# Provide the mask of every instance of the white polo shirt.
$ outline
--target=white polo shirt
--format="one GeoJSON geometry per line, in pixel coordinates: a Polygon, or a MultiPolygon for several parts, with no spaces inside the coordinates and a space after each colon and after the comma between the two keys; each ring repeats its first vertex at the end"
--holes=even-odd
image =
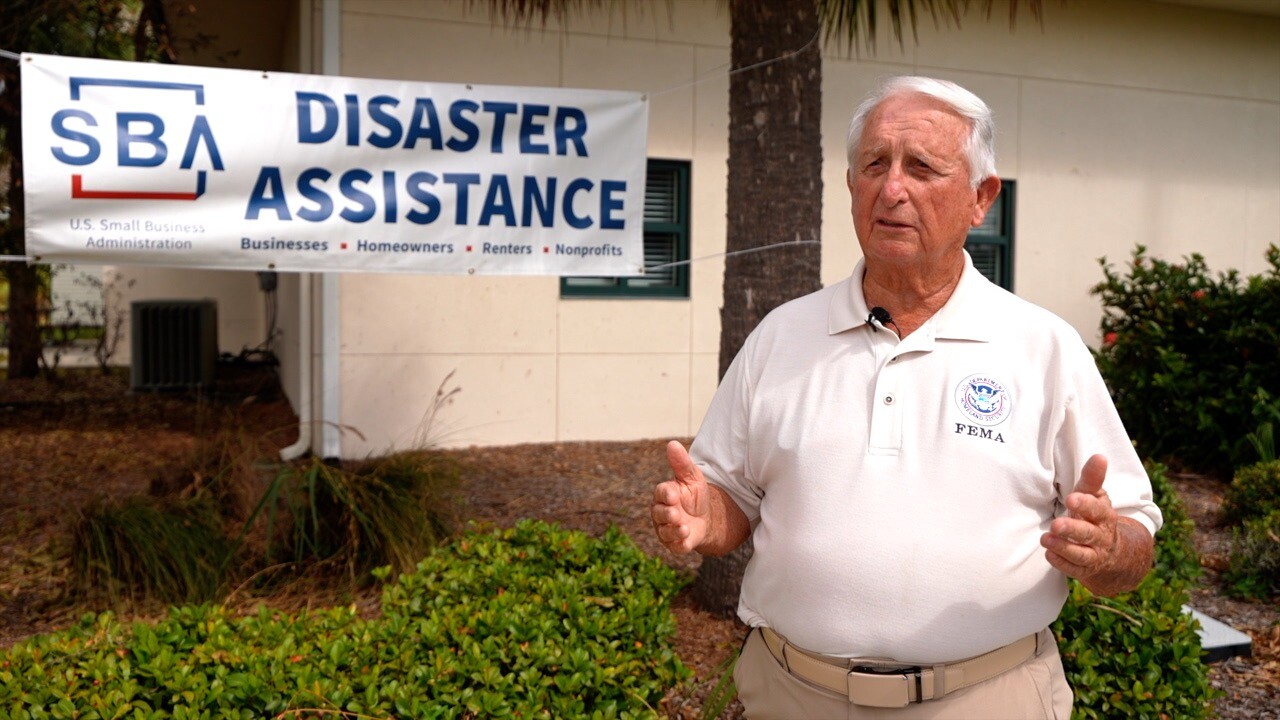
{"type": "Polygon", "coordinates": [[[745,572],[738,614],[749,626],[768,625],[802,648],[840,657],[879,657],[920,664],[954,661],[983,653],[1044,628],[1056,618],[1066,598],[1066,577],[1047,563],[1040,541],[1091,454],[1103,453],[1110,461],[1104,487],[1119,514],[1137,520],[1154,534],[1162,522],[1150,484],[1087,348],[1073,328],[1056,316],[995,286],[974,269],[966,254],[966,269],[952,297],[937,314],[905,339],[866,323],[869,311],[862,293],[863,263],[844,281],[788,303],[770,313],[748,339],[725,375],[690,451],[709,481],[726,490],[753,524],[754,555],[745,572]]]}

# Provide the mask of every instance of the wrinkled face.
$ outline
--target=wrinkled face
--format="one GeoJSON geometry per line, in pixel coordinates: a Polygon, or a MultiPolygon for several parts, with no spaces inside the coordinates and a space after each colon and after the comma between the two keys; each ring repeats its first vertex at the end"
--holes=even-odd
{"type": "Polygon", "coordinates": [[[969,228],[980,224],[999,189],[998,178],[986,178],[976,190],[970,186],[970,174],[964,147],[969,128],[966,120],[940,101],[926,95],[913,93],[894,96],[882,102],[868,117],[854,155],[848,178],[855,229],[867,262],[924,272],[962,262],[961,251],[969,228]]]}

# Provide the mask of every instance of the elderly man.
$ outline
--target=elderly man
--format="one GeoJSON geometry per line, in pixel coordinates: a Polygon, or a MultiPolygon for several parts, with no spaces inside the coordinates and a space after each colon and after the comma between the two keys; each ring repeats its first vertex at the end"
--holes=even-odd
{"type": "Polygon", "coordinates": [[[1072,700],[1049,625],[1062,609],[1070,576],[1102,595],[1133,589],[1152,565],[1154,533],[1163,521],[1146,476],[1085,345],[1067,323],[987,282],[963,250],[968,228],[979,225],[1001,188],[995,172],[991,112],[979,98],[953,83],[914,76],[891,79],[857,109],[849,130],[847,179],[855,229],[864,256],[849,279],[777,308],[751,335],[723,379],[690,452],[674,441],[666,450],[674,478],[655,487],[652,517],[658,538],[673,552],[726,553],[752,536],[755,552],[745,572],[738,614],[752,629],[734,672],[740,695],[750,718],[1069,718],[1072,700]]]}

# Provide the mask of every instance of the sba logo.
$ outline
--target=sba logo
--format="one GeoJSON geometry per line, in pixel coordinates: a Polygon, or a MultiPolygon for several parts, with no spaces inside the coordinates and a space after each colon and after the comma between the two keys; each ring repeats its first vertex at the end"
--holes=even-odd
{"type": "MultiPolygon", "coordinates": [[[[206,169],[195,169],[197,155],[203,151],[212,170],[223,171],[224,165],[206,116],[191,112],[179,122],[166,125],[165,119],[155,113],[116,111],[114,115],[114,127],[104,131],[108,142],[114,141],[116,169],[111,170],[107,187],[88,187],[83,174],[71,174],[71,197],[85,199],[197,200],[206,190],[206,169]],[[153,172],[139,174],[138,170],[173,168],[169,162],[171,143],[174,150],[182,148],[177,168],[181,176],[191,180],[191,190],[156,190],[155,186],[167,187],[172,185],[173,173],[165,172],[162,178],[153,172]],[[196,177],[189,177],[193,169],[196,177]]],[[[51,128],[54,134],[69,143],[49,148],[54,157],[64,164],[80,167],[95,165],[103,154],[103,141],[95,134],[100,125],[94,114],[82,107],[59,110],[52,115],[51,128]]],[[[86,88],[103,87],[150,91],[191,93],[196,107],[204,105],[204,85],[195,84],[100,78],[72,77],[69,81],[71,101],[81,101],[86,88]]],[[[183,111],[179,111],[170,116],[171,121],[183,111]]],[[[164,95],[167,107],[171,96],[164,95]]]]}

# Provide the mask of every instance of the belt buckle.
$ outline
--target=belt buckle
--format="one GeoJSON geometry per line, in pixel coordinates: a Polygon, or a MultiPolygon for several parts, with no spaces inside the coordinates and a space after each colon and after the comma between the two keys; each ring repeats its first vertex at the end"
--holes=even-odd
{"type": "Polygon", "coordinates": [[[916,666],[889,670],[870,666],[852,666],[847,675],[848,694],[849,700],[855,704],[874,707],[899,708],[910,704],[923,702],[923,692],[922,667],[916,666]],[[915,686],[915,700],[911,699],[911,684],[915,686]]]}

